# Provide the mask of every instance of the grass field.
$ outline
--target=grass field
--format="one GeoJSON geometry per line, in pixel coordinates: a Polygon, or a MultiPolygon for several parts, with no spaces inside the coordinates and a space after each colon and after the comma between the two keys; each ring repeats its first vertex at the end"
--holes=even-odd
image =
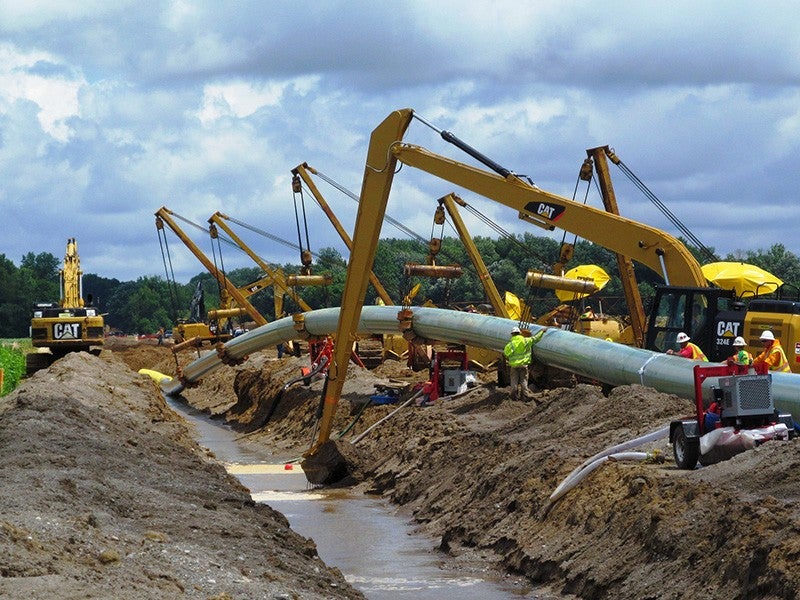
{"type": "Polygon", "coordinates": [[[23,338],[21,339],[0,339],[0,366],[3,370],[3,383],[0,392],[0,396],[5,395],[14,390],[25,373],[25,354],[32,350],[30,338],[23,338]]]}

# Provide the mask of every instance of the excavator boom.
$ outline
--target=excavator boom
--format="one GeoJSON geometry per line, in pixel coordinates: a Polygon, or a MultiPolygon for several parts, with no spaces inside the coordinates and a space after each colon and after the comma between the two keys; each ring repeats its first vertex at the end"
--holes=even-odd
{"type": "Polygon", "coordinates": [[[185,233],[173,218],[174,213],[165,207],[161,207],[155,214],[157,228],[162,229],[165,222],[201,263],[215,278],[226,292],[235,300],[238,305],[246,310],[251,319],[259,326],[268,323],[265,319],[232,282],[220,271],[185,233]]]}

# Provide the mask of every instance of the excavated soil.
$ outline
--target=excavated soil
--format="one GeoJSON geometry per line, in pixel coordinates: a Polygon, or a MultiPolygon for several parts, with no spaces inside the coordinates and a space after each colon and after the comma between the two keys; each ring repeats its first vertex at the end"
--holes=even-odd
{"type": "MultiPolygon", "coordinates": [[[[372,405],[360,410],[379,384],[410,390],[425,377],[389,361],[371,372],[351,365],[333,429],[356,459],[351,484],[364,493],[381,495],[408,509],[423,530],[439,539],[439,548],[461,569],[510,571],[567,597],[622,599],[707,599],[796,598],[800,583],[800,509],[796,491],[800,474],[799,442],[770,442],[727,461],[686,472],[676,469],[666,439],[646,446],[654,460],[606,462],[554,504],[549,496],[566,476],[593,454],[660,428],[692,411],[691,402],[638,386],[620,386],[604,397],[599,386],[585,384],[541,390],[529,401],[514,401],[487,376],[464,394],[426,406],[372,405]]],[[[134,371],[149,367],[172,375],[178,365],[166,347],[117,344],[100,358],[75,354],[36,376],[3,401],[0,417],[4,469],[0,539],[5,557],[0,592],[16,597],[46,589],[52,598],[107,597],[110,589],[129,590],[112,597],[139,598],[179,595],[208,598],[293,597],[359,597],[334,570],[327,569],[315,555],[313,543],[290,532],[281,514],[252,503],[244,490],[192,442],[183,423],[167,409],[149,381],[134,371]]],[[[322,381],[280,389],[308,363],[307,357],[279,359],[265,351],[236,367],[222,367],[183,393],[184,401],[229,423],[242,433],[242,443],[285,456],[302,454],[312,438],[322,381]],[[279,394],[281,398],[268,424],[264,422],[279,394]]]]}
{"type": "Polygon", "coordinates": [[[265,505],[253,503],[248,491],[197,446],[185,421],[169,409],[150,378],[133,371],[113,353],[104,351],[99,358],[86,353],[72,353],[24,382],[16,391],[0,400],[0,554],[0,598],[75,599],[130,599],[199,598],[211,600],[363,598],[336,569],[330,569],[318,558],[314,542],[293,532],[284,516],[265,505]]]}

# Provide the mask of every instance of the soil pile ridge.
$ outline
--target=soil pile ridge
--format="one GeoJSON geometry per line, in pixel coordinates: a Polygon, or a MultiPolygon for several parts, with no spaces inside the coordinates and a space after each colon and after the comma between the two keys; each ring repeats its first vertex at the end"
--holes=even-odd
{"type": "MultiPolygon", "coordinates": [[[[799,440],[767,443],[724,462],[687,472],[676,469],[666,439],[640,449],[661,452],[665,462],[606,462],[548,510],[550,494],[571,471],[600,451],[660,428],[693,412],[693,403],[637,385],[615,388],[606,398],[597,386],[583,384],[570,388],[544,389],[530,402],[515,401],[488,379],[458,398],[440,400],[428,407],[409,406],[374,428],[353,449],[360,458],[358,488],[369,494],[379,494],[408,509],[422,529],[440,539],[439,548],[462,567],[484,572],[488,567],[523,575],[536,585],[549,585],[563,596],[591,599],[795,599],[800,585],[800,506],[797,492],[800,475],[799,440]]],[[[258,421],[272,405],[279,389],[309,363],[307,357],[278,360],[267,352],[233,368],[220,369],[183,395],[190,404],[230,420],[246,432],[242,442],[277,452],[302,454],[311,441],[323,382],[293,386],[284,392],[269,424],[258,421]]],[[[413,386],[428,375],[410,372],[397,363],[387,363],[370,372],[351,365],[332,431],[344,432],[338,444],[349,443],[395,409],[395,405],[361,407],[374,392],[376,382],[413,386]]]]}
{"type": "Polygon", "coordinates": [[[104,351],[102,358],[75,352],[24,382],[15,392],[0,400],[0,469],[4,475],[0,493],[0,552],[3,556],[0,581],[0,596],[10,598],[107,598],[132,599],[165,598],[242,599],[364,598],[346,582],[338,570],[328,568],[317,556],[314,542],[294,533],[283,516],[267,506],[253,503],[248,491],[196,445],[184,420],[168,408],[150,379],[133,371],[114,355],[104,351]]]}
{"type": "MultiPolygon", "coordinates": [[[[530,402],[511,401],[506,391],[487,380],[458,398],[442,400],[429,407],[408,407],[374,429],[355,446],[361,458],[359,487],[368,494],[380,494],[409,509],[421,527],[441,540],[440,549],[464,565],[483,570],[488,566],[523,575],[536,584],[550,585],[563,594],[595,599],[689,598],[794,598],[800,586],[797,489],[800,471],[797,441],[768,443],[725,462],[688,472],[676,469],[667,439],[643,447],[664,462],[607,462],[547,511],[550,494],[570,472],[596,453],[663,427],[693,412],[692,402],[637,385],[617,387],[607,397],[594,385],[543,390],[530,402]]],[[[318,381],[308,387],[296,386],[285,393],[271,423],[247,436],[252,443],[302,450],[308,442],[323,384],[318,381]]],[[[412,383],[422,377],[387,363],[372,373],[352,366],[348,372],[349,401],[340,402],[333,431],[347,431],[339,443],[348,443],[397,406],[370,406],[354,425],[356,410],[374,392],[374,377],[412,383]]],[[[246,362],[234,376],[237,398],[229,413],[237,413],[237,404],[255,407],[273,403],[270,391],[299,366],[289,361],[265,360],[249,371],[246,362]]]]}

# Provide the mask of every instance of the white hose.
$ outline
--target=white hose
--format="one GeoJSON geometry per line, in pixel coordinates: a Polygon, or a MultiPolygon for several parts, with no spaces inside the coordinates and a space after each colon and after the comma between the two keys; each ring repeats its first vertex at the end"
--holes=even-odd
{"type": "Polygon", "coordinates": [[[645,452],[623,452],[603,456],[598,458],[589,464],[583,469],[568,481],[565,480],[550,496],[550,504],[547,510],[568,492],[576,486],[587,476],[606,461],[629,460],[633,460],[642,461],[648,459],[651,455],[645,452]]]}
{"type": "Polygon", "coordinates": [[[575,469],[559,484],[550,497],[550,504],[547,508],[548,512],[555,502],[607,459],[620,460],[626,459],[641,460],[648,457],[648,453],[632,452],[627,451],[638,446],[665,438],[669,435],[669,425],[639,437],[608,448],[588,459],[575,469]]]}

